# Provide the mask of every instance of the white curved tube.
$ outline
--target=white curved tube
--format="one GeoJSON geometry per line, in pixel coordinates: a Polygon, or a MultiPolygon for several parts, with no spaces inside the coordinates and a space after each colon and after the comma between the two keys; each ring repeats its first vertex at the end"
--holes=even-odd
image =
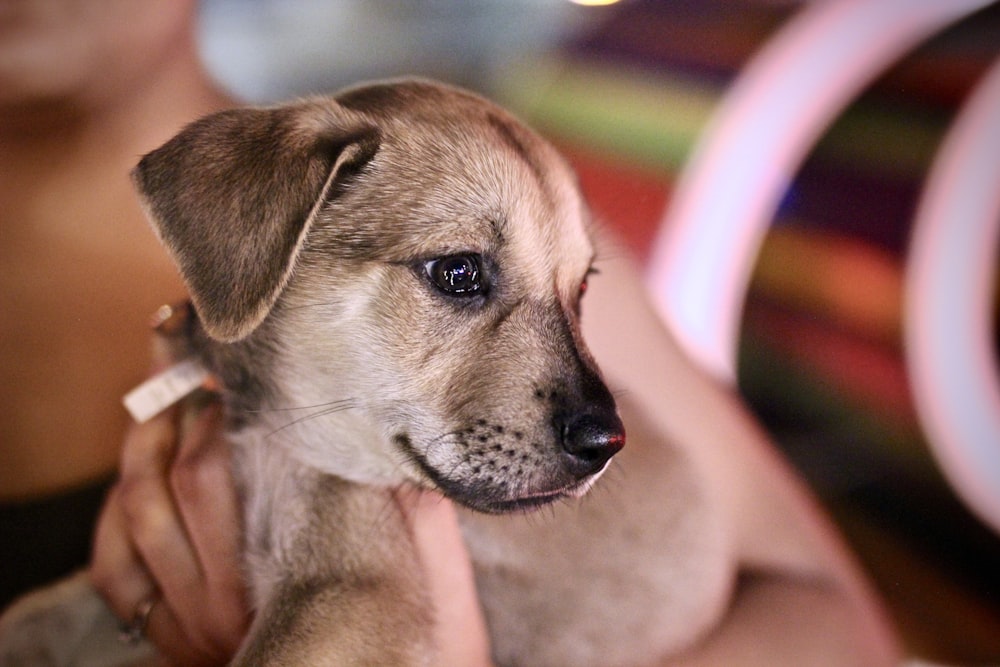
{"type": "Polygon", "coordinates": [[[733,384],[739,324],[752,267],[766,230],[794,172],[825,129],[862,88],[900,56],[929,35],[990,2],[986,0],[834,0],[807,3],[745,67],[707,125],[680,180],[652,249],[648,282],[660,313],[687,353],[711,374],[733,384]]]}
{"type": "Polygon", "coordinates": [[[939,464],[957,492],[978,515],[1000,533],[1000,376],[991,338],[997,254],[1000,247],[1000,64],[998,60],[964,105],[945,138],[931,170],[918,208],[905,277],[905,343],[909,375],[919,416],[939,464]]]}

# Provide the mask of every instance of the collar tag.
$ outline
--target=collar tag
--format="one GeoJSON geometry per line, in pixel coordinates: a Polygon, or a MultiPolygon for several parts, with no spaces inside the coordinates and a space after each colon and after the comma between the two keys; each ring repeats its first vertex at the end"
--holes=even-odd
{"type": "Polygon", "coordinates": [[[193,358],[188,358],[151,377],[123,397],[123,404],[137,423],[143,423],[192,393],[209,380],[209,373],[199,361],[193,358]]]}

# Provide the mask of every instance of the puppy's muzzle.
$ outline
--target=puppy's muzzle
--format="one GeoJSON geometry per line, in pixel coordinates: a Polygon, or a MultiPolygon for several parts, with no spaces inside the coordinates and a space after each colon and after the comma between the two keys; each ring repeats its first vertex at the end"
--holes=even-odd
{"type": "Polygon", "coordinates": [[[621,450],[625,442],[625,434],[623,424],[615,412],[582,412],[565,420],[557,428],[560,434],[565,468],[572,474],[580,478],[599,472],[616,453],[621,450]]]}

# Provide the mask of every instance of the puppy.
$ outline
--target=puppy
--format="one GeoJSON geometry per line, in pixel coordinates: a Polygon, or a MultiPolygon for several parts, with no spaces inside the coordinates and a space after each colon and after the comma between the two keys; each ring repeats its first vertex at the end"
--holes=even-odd
{"type": "MultiPolygon", "coordinates": [[[[734,582],[733,558],[723,524],[687,458],[667,443],[621,451],[626,438],[616,404],[580,334],[581,301],[596,258],[587,212],[570,169],[553,148],[503,110],[467,92],[429,82],[399,81],[365,86],[285,106],[225,111],[197,121],[141,161],[133,175],[150,219],[187,281],[197,316],[178,356],[195,356],[221,380],[246,520],[245,555],[257,615],[235,665],[435,664],[430,608],[409,536],[388,497],[390,489],[405,482],[438,489],[458,504],[498,665],[637,665],[678,652],[699,638],[722,616],[734,582]],[[597,492],[581,498],[610,467],[597,492]]],[[[35,610],[6,621],[1,645],[32,643],[46,633],[35,610]]],[[[76,619],[77,632],[94,634],[95,621],[76,619]]],[[[651,428],[638,417],[628,427],[641,435],[651,428]]],[[[65,617],[55,640],[67,644],[65,617]]]]}
{"type": "Polygon", "coordinates": [[[404,83],[349,90],[335,100],[313,100],[282,108],[228,111],[199,121],[141,161],[133,176],[157,231],[181,268],[200,319],[190,349],[226,387],[238,473],[246,505],[246,552],[258,617],[238,664],[431,664],[430,613],[419,585],[419,570],[400,518],[389,511],[386,490],[403,482],[434,486],[463,506],[489,514],[522,510],[583,494],[624,444],[624,431],[613,400],[578,333],[579,300],[595,255],[586,233],[584,210],[567,168],[550,149],[501,110],[465,93],[426,84],[404,83]]]}

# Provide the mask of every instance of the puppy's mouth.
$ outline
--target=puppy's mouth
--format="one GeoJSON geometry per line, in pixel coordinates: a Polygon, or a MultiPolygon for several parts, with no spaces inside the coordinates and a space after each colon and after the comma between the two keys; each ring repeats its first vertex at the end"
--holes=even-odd
{"type": "Polygon", "coordinates": [[[566,499],[583,497],[603,473],[603,470],[582,480],[553,491],[531,493],[509,500],[500,500],[489,503],[490,507],[484,509],[481,504],[470,508],[489,513],[503,513],[528,512],[545,506],[551,503],[566,499]]]}
{"type": "Polygon", "coordinates": [[[430,482],[449,499],[472,510],[490,514],[500,514],[532,511],[558,501],[584,496],[610,464],[610,460],[599,470],[587,476],[544,490],[526,490],[520,493],[510,491],[514,485],[513,480],[508,484],[501,486],[473,480],[467,483],[460,482],[446,476],[428,462],[424,456],[414,448],[408,438],[397,437],[396,442],[430,482]]]}

